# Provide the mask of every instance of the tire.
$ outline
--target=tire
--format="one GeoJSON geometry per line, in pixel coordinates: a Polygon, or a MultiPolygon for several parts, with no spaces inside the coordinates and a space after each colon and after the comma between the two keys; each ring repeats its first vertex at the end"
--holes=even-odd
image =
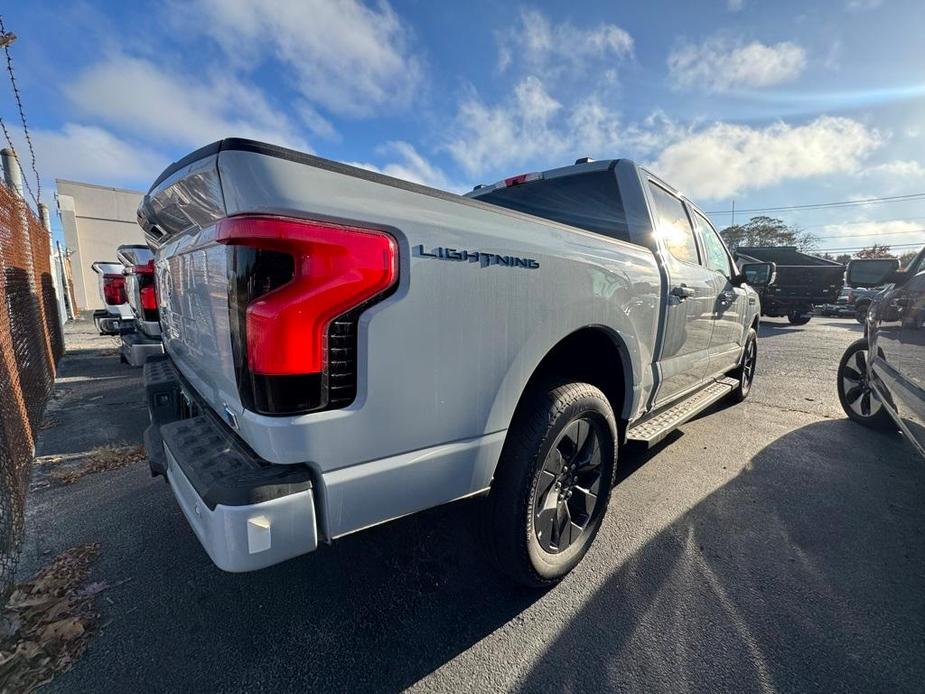
{"type": "Polygon", "coordinates": [[[482,537],[490,558],[501,571],[515,581],[530,587],[548,587],[558,582],[582,560],[597,534],[606,511],[615,477],[617,457],[617,425],[611,406],[602,391],[588,383],[570,383],[538,389],[519,409],[508,433],[483,516],[482,537]]]}
{"type": "Polygon", "coordinates": [[[730,399],[735,403],[741,403],[747,398],[751,390],[757,365],[757,332],[751,327],[747,334],[741,364],[729,375],[738,380],[738,384],[731,394],[730,399]]]}
{"type": "Polygon", "coordinates": [[[869,302],[865,302],[861,304],[856,306],[856,312],[855,317],[858,323],[865,325],[866,323],[867,315],[870,306],[869,302]]]}
{"type": "Polygon", "coordinates": [[[896,429],[896,426],[882,402],[868,386],[868,374],[866,356],[869,347],[866,339],[860,339],[850,345],[840,361],[837,374],[837,387],[839,400],[847,416],[852,420],[865,426],[881,430],[896,429]]]}
{"type": "Polygon", "coordinates": [[[788,319],[791,325],[803,325],[807,324],[810,320],[812,316],[810,315],[805,315],[801,312],[795,311],[791,311],[788,315],[788,319]]]}

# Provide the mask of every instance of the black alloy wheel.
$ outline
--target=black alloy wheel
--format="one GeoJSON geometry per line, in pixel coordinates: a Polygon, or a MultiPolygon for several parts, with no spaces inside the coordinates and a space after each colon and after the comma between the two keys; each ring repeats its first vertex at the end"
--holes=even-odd
{"type": "Polygon", "coordinates": [[[866,339],[861,339],[852,344],[842,357],[837,374],[837,387],[840,403],[849,418],[859,423],[877,428],[896,428],[885,408],[882,401],[871,385],[871,376],[868,364],[869,347],[866,339]]]}
{"type": "Polygon", "coordinates": [[[584,417],[572,421],[560,434],[554,445],[550,448],[538,477],[533,511],[534,515],[533,524],[537,539],[544,550],[553,554],[562,552],[578,540],[586,530],[597,509],[602,473],[601,435],[598,422],[584,417]]]}

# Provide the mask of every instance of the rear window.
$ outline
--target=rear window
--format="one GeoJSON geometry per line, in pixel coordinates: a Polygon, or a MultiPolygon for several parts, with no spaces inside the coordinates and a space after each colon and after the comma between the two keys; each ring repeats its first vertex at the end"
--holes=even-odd
{"type": "Polygon", "coordinates": [[[625,241],[630,241],[626,217],[615,175],[612,171],[597,171],[535,181],[523,184],[495,190],[476,199],[510,209],[566,224],[625,241]]]}

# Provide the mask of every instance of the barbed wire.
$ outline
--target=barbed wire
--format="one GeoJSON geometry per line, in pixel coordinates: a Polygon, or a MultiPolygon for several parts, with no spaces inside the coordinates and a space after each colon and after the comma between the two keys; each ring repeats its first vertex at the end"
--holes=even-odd
{"type": "MultiPolygon", "coordinates": [[[[35,152],[23,106],[21,94],[19,90],[15,75],[11,53],[9,47],[9,41],[2,46],[5,52],[8,73],[21,121],[24,135],[30,153],[32,170],[35,178],[37,192],[33,193],[24,174],[23,179],[27,190],[37,207],[41,198],[41,182],[37,167],[35,152]]],[[[17,161],[22,169],[22,164],[4,126],[3,130],[17,161]]],[[[6,34],[6,30],[2,15],[0,15],[0,35],[6,34]]]]}

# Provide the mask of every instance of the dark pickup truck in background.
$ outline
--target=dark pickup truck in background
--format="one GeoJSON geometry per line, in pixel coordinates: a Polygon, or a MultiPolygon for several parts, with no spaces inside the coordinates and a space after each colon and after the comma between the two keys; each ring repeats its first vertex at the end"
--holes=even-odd
{"type": "Polygon", "coordinates": [[[735,253],[736,261],[740,266],[745,263],[768,262],[776,264],[776,275],[772,283],[759,290],[763,315],[774,317],[786,316],[791,324],[802,325],[809,322],[815,305],[835,303],[844,283],[844,266],[840,263],[800,252],[793,246],[780,247],[739,247],[735,253]]]}

